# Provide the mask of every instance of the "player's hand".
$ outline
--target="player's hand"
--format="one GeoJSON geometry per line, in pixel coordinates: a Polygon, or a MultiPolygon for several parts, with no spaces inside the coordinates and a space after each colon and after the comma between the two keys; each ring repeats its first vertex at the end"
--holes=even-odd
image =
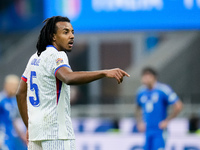
{"type": "Polygon", "coordinates": [[[162,129],[162,130],[167,128],[169,121],[168,120],[164,120],[159,123],[159,128],[162,129]]]}
{"type": "Polygon", "coordinates": [[[123,81],[123,77],[125,76],[130,77],[130,75],[124,71],[118,68],[114,68],[116,69],[106,70],[105,71],[105,76],[109,78],[115,78],[117,80],[118,84],[122,83],[123,81]]]}
{"type": "Polygon", "coordinates": [[[145,132],[146,131],[146,127],[144,122],[138,122],[137,124],[137,128],[139,132],[145,132]]]}

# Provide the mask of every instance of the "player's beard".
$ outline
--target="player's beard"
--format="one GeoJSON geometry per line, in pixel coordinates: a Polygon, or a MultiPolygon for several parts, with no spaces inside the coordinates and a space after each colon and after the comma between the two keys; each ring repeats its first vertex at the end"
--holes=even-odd
{"type": "Polygon", "coordinates": [[[73,50],[69,50],[65,49],[64,51],[65,53],[69,53],[73,50]]]}

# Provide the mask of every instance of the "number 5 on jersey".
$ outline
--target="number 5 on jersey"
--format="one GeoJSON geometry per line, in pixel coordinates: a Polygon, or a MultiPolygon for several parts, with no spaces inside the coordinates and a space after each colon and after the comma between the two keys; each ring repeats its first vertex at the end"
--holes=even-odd
{"type": "Polygon", "coordinates": [[[33,82],[33,78],[36,78],[36,72],[35,71],[31,71],[30,78],[30,90],[36,93],[35,94],[36,101],[33,96],[30,96],[29,99],[30,103],[35,107],[38,107],[40,104],[39,96],[39,92],[38,85],[34,83],[33,82]]]}

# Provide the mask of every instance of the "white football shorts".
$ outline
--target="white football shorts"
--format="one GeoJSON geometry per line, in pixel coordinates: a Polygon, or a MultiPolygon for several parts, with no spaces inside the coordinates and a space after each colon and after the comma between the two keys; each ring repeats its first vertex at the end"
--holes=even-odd
{"type": "Polygon", "coordinates": [[[28,150],[76,150],[75,141],[76,140],[45,140],[43,141],[29,141],[28,148],[28,150]]]}

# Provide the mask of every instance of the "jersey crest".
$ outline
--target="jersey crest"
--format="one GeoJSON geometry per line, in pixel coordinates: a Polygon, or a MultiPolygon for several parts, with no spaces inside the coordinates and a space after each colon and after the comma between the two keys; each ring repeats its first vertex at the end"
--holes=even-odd
{"type": "Polygon", "coordinates": [[[56,61],[57,66],[59,66],[59,65],[64,63],[63,59],[62,58],[58,58],[56,61]]]}

